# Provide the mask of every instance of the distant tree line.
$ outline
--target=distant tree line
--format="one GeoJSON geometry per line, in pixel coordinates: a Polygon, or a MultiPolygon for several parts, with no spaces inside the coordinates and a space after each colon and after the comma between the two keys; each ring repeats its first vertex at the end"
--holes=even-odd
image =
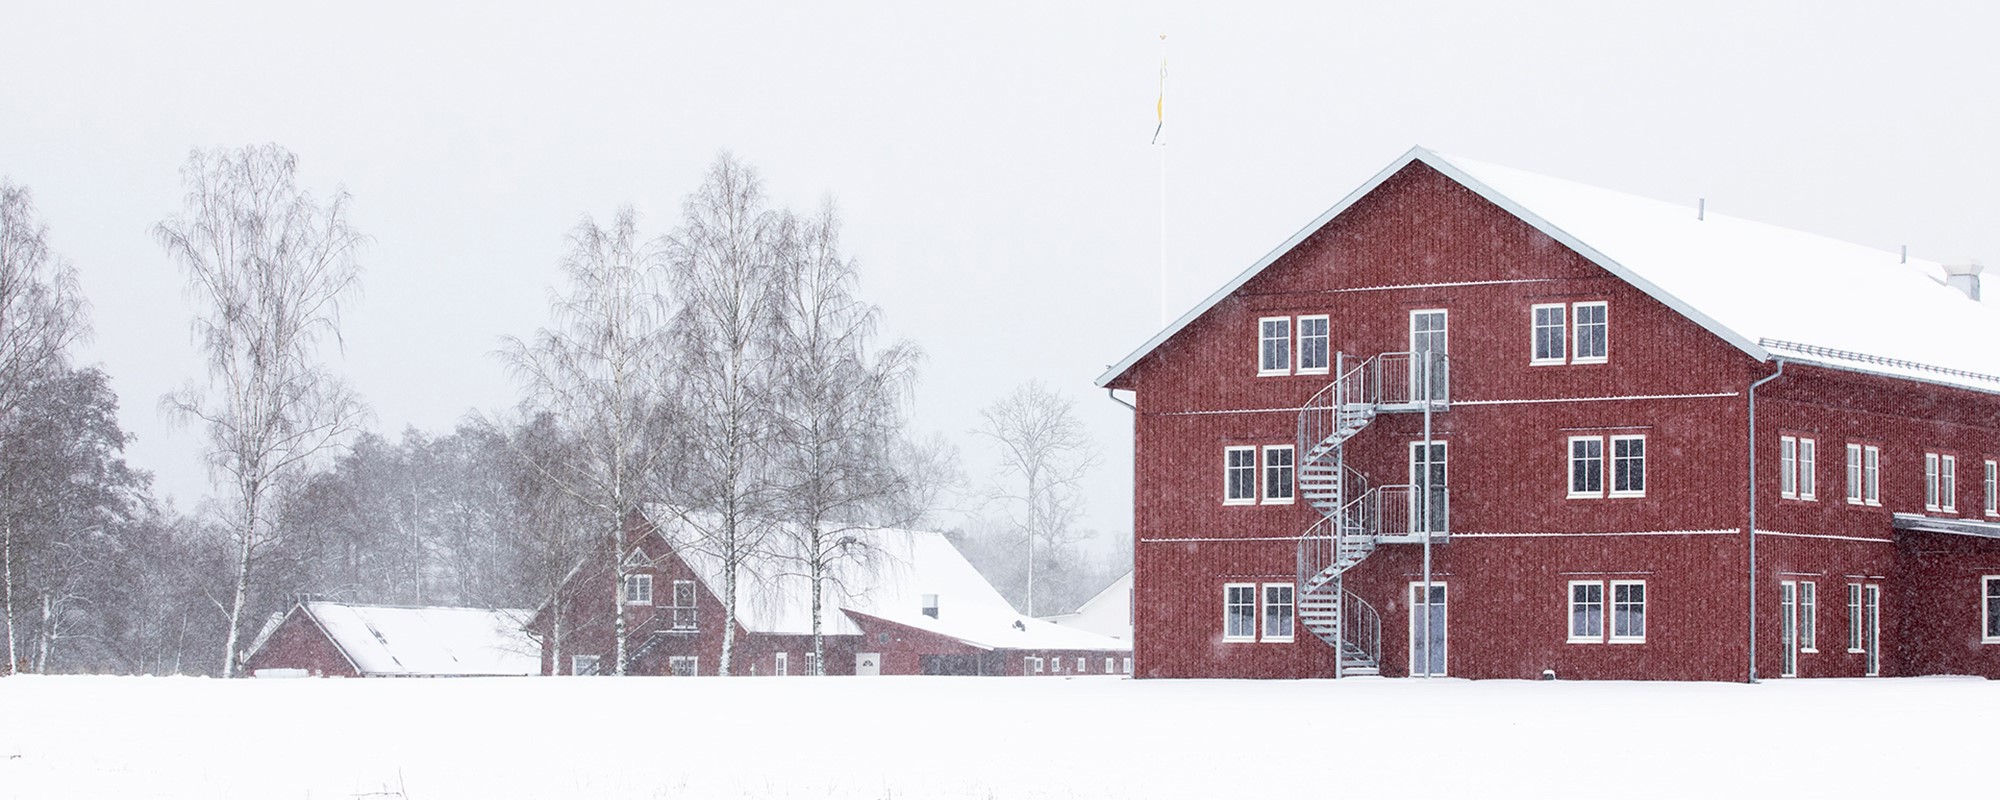
{"type": "MultiPolygon", "coordinates": [[[[191,328],[208,373],[160,401],[161,410],[202,432],[214,493],[189,510],[156,502],[149,475],[125,465],[117,399],[103,371],[74,363],[74,346],[89,336],[88,310],[71,266],[54,253],[27,189],[0,180],[0,568],[8,671],[233,674],[260,627],[303,597],[391,604],[530,608],[561,599],[560,586],[579,574],[604,582],[603,617],[619,634],[612,670],[625,670],[627,633],[618,596],[629,560],[625,514],[642,507],[696,533],[691,545],[725,567],[723,593],[729,599],[781,574],[809,578],[815,646],[842,563],[876,560],[861,530],[931,524],[941,508],[964,512],[951,537],[1025,613],[1065,612],[1129,566],[1129,547],[1103,560],[1084,556],[1079,481],[1097,460],[1067,398],[1033,383],[986,409],[979,430],[1004,456],[990,484],[968,488],[946,437],[914,435],[907,420],[922,354],[912,342],[877,343],[878,309],[857,297],[858,264],[841,250],[841,220],[830,198],[808,213],[770,207],[755,169],[721,154],[668,230],[648,236],[629,206],[604,223],[586,216],[571,231],[548,324],[531,337],[504,339],[499,353],[523,390],[514,408],[469,416],[448,433],[406,429],[393,440],[369,429],[365,403],[322,363],[321,348],[339,340],[341,305],[359,289],[364,236],[349,224],[345,191],[318,197],[296,183],[296,157],[272,145],[193,152],[183,171],[185,207],[156,226],[154,236],[181,270],[196,308],[191,328]]],[[[726,640],[720,671],[729,674],[734,643],[726,640]]]]}

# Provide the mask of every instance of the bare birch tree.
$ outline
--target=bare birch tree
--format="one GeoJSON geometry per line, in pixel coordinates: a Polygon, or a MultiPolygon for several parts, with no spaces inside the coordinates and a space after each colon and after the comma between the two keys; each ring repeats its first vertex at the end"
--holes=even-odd
{"type": "Polygon", "coordinates": [[[719,562],[723,578],[724,634],[718,674],[732,674],[738,599],[745,569],[761,556],[762,539],[768,534],[770,473],[764,451],[774,424],[769,412],[776,369],[768,348],[781,261],[794,233],[786,216],[767,209],[756,171],[724,152],[711,166],[702,186],[685,200],[681,224],[665,241],[681,306],[676,322],[677,357],[685,404],[700,412],[689,417],[683,521],[700,534],[696,545],[719,562]]]}
{"type": "Polygon", "coordinates": [[[556,327],[539,330],[532,342],[509,338],[501,354],[529,392],[526,405],[531,413],[546,414],[577,439],[573,446],[546,451],[561,458],[530,462],[539,474],[588,508],[610,543],[605,573],[610,578],[615,646],[613,670],[622,676],[627,671],[628,633],[623,591],[627,571],[627,516],[648,498],[647,490],[667,452],[663,430],[670,417],[672,398],[664,367],[670,362],[670,308],[661,287],[658,258],[641,242],[633,209],[621,208],[608,229],[587,218],[570,233],[571,248],[561,264],[570,284],[569,293],[551,300],[556,327]]]}
{"type": "Polygon", "coordinates": [[[1061,553],[1084,538],[1074,525],[1082,506],[1080,482],[1097,460],[1090,438],[1075,414],[1073,400],[1054,393],[1038,381],[1031,381],[982,411],[982,425],[974,432],[997,443],[1001,460],[1001,480],[993,491],[994,498],[1008,505],[1014,527],[1025,535],[1027,569],[1026,614],[1035,616],[1037,549],[1045,556],[1061,553]]]}
{"type": "Polygon", "coordinates": [[[236,573],[221,675],[234,675],[242,620],[258,554],[282,535],[267,504],[280,480],[331,450],[360,425],[366,410],[355,394],[319,362],[319,347],[330,338],[338,345],[340,303],[359,290],[357,252],[365,238],[349,224],[349,194],[338,189],[324,204],[296,183],[297,157],[272,144],[192,153],[182,172],[186,193],[184,211],[155,225],[154,236],[183,270],[197,309],[192,325],[194,338],[205,356],[209,375],[206,388],[193,384],[162,399],[162,408],[181,421],[205,426],[211,445],[205,457],[223,495],[236,573]]]}
{"type": "Polygon", "coordinates": [[[865,530],[880,525],[909,525],[924,504],[905,501],[929,476],[911,470],[915,463],[902,459],[903,403],[920,355],[914,345],[900,341],[876,353],[872,347],[879,311],[855,297],[856,265],[840,252],[840,221],[830,200],[812,218],[802,223],[789,251],[781,261],[771,349],[776,359],[774,402],[774,510],[789,544],[782,553],[809,583],[813,664],[824,671],[823,619],[824,592],[844,563],[866,563],[877,555],[865,530]]]}
{"type": "MultiPolygon", "coordinates": [[[[67,367],[68,348],[88,335],[86,308],[77,285],[75,270],[49,248],[47,226],[36,217],[30,190],[0,178],[0,450],[14,451],[22,406],[67,367]]],[[[17,540],[24,534],[16,528],[21,499],[0,486],[0,590],[7,634],[7,661],[0,674],[9,674],[20,662],[16,630],[16,585],[21,579],[17,540]]]]}

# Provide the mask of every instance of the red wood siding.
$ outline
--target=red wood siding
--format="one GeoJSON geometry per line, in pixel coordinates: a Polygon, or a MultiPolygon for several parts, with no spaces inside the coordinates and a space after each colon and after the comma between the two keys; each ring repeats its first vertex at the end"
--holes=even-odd
{"type": "Polygon", "coordinates": [[[253,675],[259,669],[302,669],[315,676],[359,677],[359,673],[319,626],[302,607],[295,605],[261,648],[246,661],[244,667],[245,674],[253,675]]]}

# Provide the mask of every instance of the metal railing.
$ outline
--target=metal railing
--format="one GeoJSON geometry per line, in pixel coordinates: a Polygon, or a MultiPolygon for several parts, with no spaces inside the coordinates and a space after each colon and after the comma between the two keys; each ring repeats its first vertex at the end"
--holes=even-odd
{"type": "Polygon", "coordinates": [[[1347,644],[1351,644],[1373,664],[1381,664],[1381,622],[1380,615],[1373,606],[1351,591],[1343,591],[1342,610],[1342,630],[1347,644]]]}
{"type": "Polygon", "coordinates": [[[1436,351],[1382,353],[1363,364],[1370,372],[1365,382],[1376,390],[1368,402],[1383,405],[1420,405],[1427,397],[1431,402],[1441,405],[1449,402],[1449,356],[1445,353],[1436,351]],[[1425,371],[1427,360],[1430,373],[1427,381],[1425,371]],[[1428,382],[1429,391],[1424,390],[1428,382]]]}
{"type": "Polygon", "coordinates": [[[1390,537],[1412,537],[1427,533],[1440,536],[1449,534],[1449,516],[1450,494],[1448,486],[1433,486],[1428,493],[1428,504],[1422,487],[1407,484],[1379,486],[1354,500],[1352,510],[1343,512],[1343,516],[1349,516],[1361,530],[1375,536],[1390,537]]]}

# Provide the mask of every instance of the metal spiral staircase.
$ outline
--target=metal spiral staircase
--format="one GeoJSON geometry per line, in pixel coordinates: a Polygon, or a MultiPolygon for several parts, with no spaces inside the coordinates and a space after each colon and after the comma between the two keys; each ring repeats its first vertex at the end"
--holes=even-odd
{"type": "Polygon", "coordinates": [[[1301,624],[1340,653],[1336,677],[1379,674],[1381,662],[1381,619],[1376,609],[1343,586],[1343,575],[1370,555],[1382,543],[1417,541],[1442,534],[1443,510],[1443,487],[1432,487],[1428,505],[1420,488],[1407,484],[1370,487],[1366,477],[1346,464],[1345,444],[1384,411],[1434,410],[1444,407],[1444,353],[1384,353],[1352,365],[1344,354],[1336,355],[1335,379],[1302,407],[1298,425],[1297,491],[1322,517],[1299,537],[1297,548],[1298,587],[1297,612],[1301,624]]]}

